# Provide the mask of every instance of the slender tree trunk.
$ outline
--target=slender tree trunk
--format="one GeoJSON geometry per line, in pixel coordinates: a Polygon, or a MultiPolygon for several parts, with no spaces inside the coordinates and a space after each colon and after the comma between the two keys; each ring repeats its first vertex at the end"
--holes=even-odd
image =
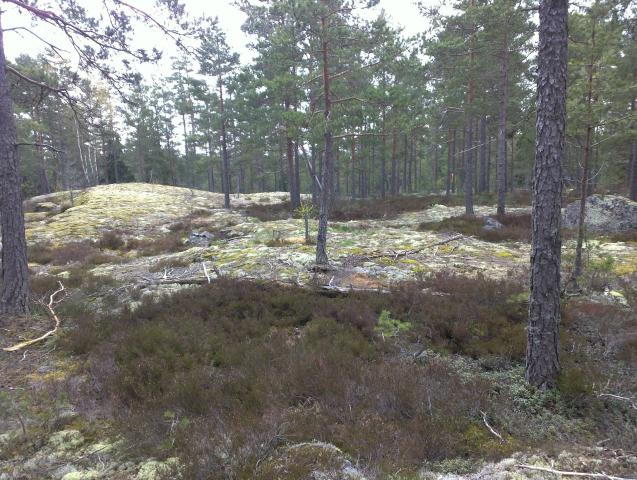
{"type": "Polygon", "coordinates": [[[296,196],[295,176],[294,159],[294,145],[293,141],[291,137],[286,137],[286,148],[287,168],[288,188],[290,195],[290,206],[293,211],[299,206],[295,204],[296,196]]]}
{"type": "Polygon", "coordinates": [[[452,142],[452,137],[451,128],[448,128],[447,135],[447,171],[445,187],[446,192],[446,196],[449,197],[451,193],[452,166],[452,150],[451,146],[452,142]]]}
{"type": "Polygon", "coordinates": [[[227,141],[226,126],[225,111],[223,95],[223,84],[221,76],[218,77],[218,86],[220,102],[221,126],[222,165],[222,179],[224,194],[224,208],[230,208],[230,183],[229,160],[227,148],[227,141]]]}
{"type": "Polygon", "coordinates": [[[486,182],[485,189],[486,187],[486,192],[490,192],[491,184],[491,180],[492,158],[492,147],[491,149],[492,139],[490,135],[487,138],[488,143],[487,154],[487,161],[486,178],[486,182]]]}
{"type": "Polygon", "coordinates": [[[392,142],[391,165],[391,185],[390,192],[392,196],[396,196],[398,192],[398,170],[397,147],[397,132],[395,127],[392,132],[392,142]]]}
{"type": "Polygon", "coordinates": [[[630,199],[637,202],[637,140],[632,140],[631,145],[631,164],[630,173],[630,199]]]}
{"type": "Polygon", "coordinates": [[[356,137],[352,135],[350,147],[351,154],[350,152],[351,160],[351,191],[350,193],[352,198],[356,198],[356,187],[358,178],[355,172],[356,172],[356,137]]]}
{"type": "Polygon", "coordinates": [[[479,177],[478,188],[478,192],[482,193],[487,190],[487,147],[486,124],[486,117],[481,115],[479,126],[480,148],[479,177]]]}
{"type": "Polygon", "coordinates": [[[474,215],[473,196],[473,176],[474,172],[473,139],[473,124],[470,118],[467,125],[466,136],[465,169],[465,215],[474,215]]]}
{"type": "Polygon", "coordinates": [[[593,96],[593,85],[595,66],[595,46],[596,24],[595,17],[592,21],[590,55],[588,69],[588,79],[587,84],[588,88],[587,97],[587,115],[588,119],[586,134],[580,191],[581,191],[578,221],[578,232],[574,271],[574,278],[576,279],[582,274],[582,254],[585,231],[586,200],[588,195],[589,169],[591,143],[593,128],[592,108],[593,96]]]}
{"type": "Polygon", "coordinates": [[[301,204],[301,192],[300,169],[300,165],[299,152],[298,139],[294,144],[294,167],[295,189],[295,195],[294,202],[298,209],[301,204]]]}
{"type": "Polygon", "coordinates": [[[385,115],[385,109],[383,106],[382,115],[382,147],[380,163],[381,165],[380,191],[381,197],[384,200],[386,197],[386,148],[386,133],[385,124],[386,120],[385,115]]]}
{"type": "Polygon", "coordinates": [[[400,190],[405,194],[407,190],[407,184],[408,150],[408,138],[406,134],[403,137],[403,162],[402,181],[402,185],[400,190]]]}
{"type": "Polygon", "coordinates": [[[312,203],[315,207],[318,205],[319,191],[319,183],[316,170],[316,158],[317,154],[316,150],[317,150],[315,145],[311,145],[311,155],[310,159],[311,163],[312,187],[312,203]]]}
{"type": "Polygon", "coordinates": [[[560,368],[559,351],[561,237],[560,236],[562,180],[562,162],[565,140],[567,65],[568,33],[568,0],[541,0],[539,8],[540,23],[539,32],[536,138],[533,193],[531,265],[528,336],[526,363],[526,380],[531,384],[543,389],[550,388],[556,384],[560,368]]]}
{"type": "Polygon", "coordinates": [[[500,90],[498,124],[498,142],[497,173],[496,186],[498,195],[497,212],[498,215],[505,215],[506,201],[506,136],[507,117],[508,97],[508,60],[509,56],[508,37],[504,28],[504,36],[503,49],[501,54],[500,75],[500,90]]]}
{"type": "Polygon", "coordinates": [[[322,34],[323,85],[324,89],[324,113],[325,131],[324,136],[325,146],[322,185],[320,200],[319,218],[317,238],[316,259],[316,265],[327,265],[329,261],[327,253],[327,239],[328,219],[332,193],[333,153],[333,141],[331,127],[331,99],[329,65],[328,61],[329,57],[328,51],[329,45],[327,24],[328,20],[325,15],[321,18],[322,34]]]}
{"type": "Polygon", "coordinates": [[[1,262],[1,273],[2,283],[0,293],[0,313],[21,314],[29,313],[29,294],[27,252],[21,186],[19,160],[16,142],[16,128],[12,102],[7,79],[3,32],[1,22],[2,13],[0,10],[0,223],[2,239],[1,262]]]}
{"type": "MultiPolygon", "coordinates": [[[[637,139],[633,138],[631,142],[630,151],[630,164],[629,187],[629,196],[633,201],[637,201],[637,139]]],[[[631,103],[631,112],[635,112],[635,107],[636,101],[634,98],[631,103]]],[[[636,135],[634,123],[632,124],[633,135],[636,135]]]]}

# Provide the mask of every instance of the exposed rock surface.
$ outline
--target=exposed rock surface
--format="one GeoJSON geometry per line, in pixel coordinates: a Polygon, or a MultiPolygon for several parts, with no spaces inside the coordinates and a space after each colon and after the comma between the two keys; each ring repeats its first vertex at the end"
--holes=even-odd
{"type": "MultiPolygon", "coordinates": [[[[623,232],[628,230],[637,229],[637,202],[632,201],[624,197],[612,195],[590,195],[586,201],[586,215],[585,224],[589,231],[597,232],[610,233],[623,232]]],[[[563,214],[563,226],[567,228],[577,228],[579,215],[580,203],[579,200],[568,205],[563,214]]]]}

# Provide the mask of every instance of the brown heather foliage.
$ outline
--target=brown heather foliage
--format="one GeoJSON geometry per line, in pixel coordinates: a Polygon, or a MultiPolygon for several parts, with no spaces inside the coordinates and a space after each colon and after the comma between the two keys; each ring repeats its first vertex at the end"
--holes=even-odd
{"type": "Polygon", "coordinates": [[[451,232],[474,236],[483,240],[494,242],[512,241],[527,242],[531,241],[531,214],[518,214],[514,215],[494,216],[493,218],[502,224],[503,228],[492,230],[484,229],[485,221],[484,217],[466,216],[451,217],[438,222],[427,222],[419,224],[419,230],[429,230],[443,232],[451,232]]]}
{"type": "MultiPolygon", "coordinates": [[[[73,402],[112,419],[144,455],[179,456],[187,466],[186,478],[254,478],[255,465],[279,445],[314,440],[331,442],[376,472],[415,472],[425,459],[431,461],[460,457],[499,458],[525,445],[532,446],[556,439],[539,424],[548,412],[572,411],[574,415],[595,418],[589,381],[581,375],[589,363],[572,355],[561,383],[571,404],[565,408],[559,396],[537,397],[529,390],[526,397],[514,400],[495,382],[477,374],[463,375],[443,357],[456,352],[480,359],[484,369],[505,372],[523,362],[526,312],[521,287],[515,283],[439,275],[422,282],[400,285],[388,295],[368,292],[339,293],[224,279],[200,288],[187,289],[155,302],[146,298],[137,310],[116,315],[89,315],[64,310],[67,326],[61,341],[62,349],[85,357],[87,382],[82,389],[74,388],[73,402]],[[374,330],[382,310],[390,311],[392,317],[412,326],[397,338],[384,338],[374,330]],[[502,444],[483,426],[480,410],[487,412],[494,427],[506,437],[502,444]],[[413,357],[425,346],[442,354],[413,357]]],[[[566,328],[576,338],[579,318],[572,314],[566,328]]]]}
{"type": "MultiPolygon", "coordinates": [[[[448,197],[444,195],[432,195],[408,195],[389,197],[384,200],[380,199],[337,199],[331,208],[330,215],[330,220],[339,221],[374,219],[385,219],[394,218],[402,213],[423,210],[437,204],[449,206],[464,206],[464,197],[453,195],[448,197]]],[[[251,205],[246,210],[247,215],[257,218],[262,221],[266,221],[286,219],[293,216],[288,202],[271,205],[251,205]]],[[[513,192],[510,205],[530,206],[530,198],[527,192],[513,192]]],[[[493,205],[496,201],[495,194],[480,194],[475,197],[475,204],[493,205]]]]}

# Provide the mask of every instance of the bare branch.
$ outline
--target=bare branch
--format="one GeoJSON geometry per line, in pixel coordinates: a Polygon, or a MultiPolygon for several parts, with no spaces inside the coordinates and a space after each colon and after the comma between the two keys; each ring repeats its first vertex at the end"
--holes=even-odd
{"type": "Polygon", "coordinates": [[[19,343],[10,347],[3,348],[3,351],[11,352],[20,350],[23,348],[39,342],[55,334],[59,327],[61,322],[54,309],[54,306],[62,300],[56,300],[56,296],[61,293],[65,292],[65,286],[59,281],[59,288],[50,295],[49,301],[46,307],[49,314],[55,323],[54,328],[37,338],[19,343]]]}

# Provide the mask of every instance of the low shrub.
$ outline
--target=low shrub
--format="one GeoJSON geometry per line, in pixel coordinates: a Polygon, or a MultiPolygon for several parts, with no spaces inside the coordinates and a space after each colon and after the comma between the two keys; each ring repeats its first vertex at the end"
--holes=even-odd
{"type": "Polygon", "coordinates": [[[483,217],[471,216],[464,216],[452,217],[436,222],[424,222],[419,225],[419,230],[430,230],[444,232],[451,232],[474,236],[481,239],[492,242],[514,241],[527,242],[531,241],[531,214],[517,214],[515,215],[494,216],[492,217],[503,225],[500,229],[485,229],[485,220],[483,217]]]}
{"type": "Polygon", "coordinates": [[[56,246],[49,244],[36,244],[28,246],[27,254],[29,261],[41,264],[47,264],[63,266],[71,263],[84,262],[92,256],[100,253],[93,242],[89,241],[75,241],[56,246]]]}
{"type": "Polygon", "coordinates": [[[156,238],[137,239],[135,238],[128,239],[125,246],[126,250],[135,250],[142,256],[153,256],[168,253],[176,253],[184,250],[188,247],[184,242],[182,233],[179,231],[175,231],[156,238]]]}
{"type": "Polygon", "coordinates": [[[102,249],[118,250],[125,246],[125,242],[120,234],[114,231],[104,231],[97,242],[98,248],[102,249]]]}
{"type": "Polygon", "coordinates": [[[149,271],[154,273],[175,268],[179,268],[188,266],[191,262],[186,259],[182,258],[166,258],[162,259],[150,266],[149,271]]]}

